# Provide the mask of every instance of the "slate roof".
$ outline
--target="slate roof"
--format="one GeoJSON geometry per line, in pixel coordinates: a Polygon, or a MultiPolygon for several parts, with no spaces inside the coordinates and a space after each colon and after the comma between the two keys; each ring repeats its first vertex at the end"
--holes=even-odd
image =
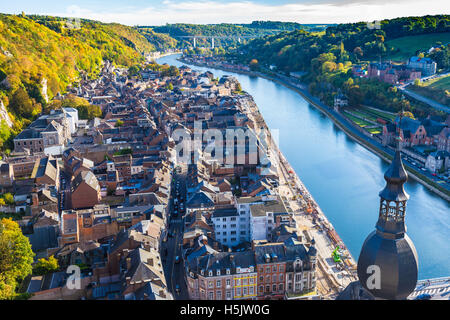
{"type": "Polygon", "coordinates": [[[186,208],[211,207],[215,206],[214,205],[214,202],[210,195],[205,192],[201,191],[200,191],[196,193],[187,201],[186,206],[186,208]]]}
{"type": "Polygon", "coordinates": [[[77,175],[73,181],[73,188],[75,191],[78,187],[83,181],[93,189],[99,191],[100,191],[100,187],[97,179],[95,175],[90,171],[82,171],[77,175]]]}

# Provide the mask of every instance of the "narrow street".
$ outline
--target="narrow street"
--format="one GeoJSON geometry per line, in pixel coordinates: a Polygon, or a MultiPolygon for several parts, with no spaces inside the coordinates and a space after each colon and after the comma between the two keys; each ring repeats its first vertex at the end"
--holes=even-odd
{"type": "Polygon", "coordinates": [[[184,275],[184,264],[182,258],[182,244],[184,225],[183,212],[180,212],[180,205],[182,202],[185,210],[186,192],[186,171],[183,170],[178,174],[174,172],[168,209],[168,220],[167,237],[165,234],[162,246],[162,256],[165,276],[169,290],[173,295],[174,299],[180,300],[184,300],[188,299],[188,295],[184,275]],[[176,289],[178,285],[179,290],[176,289]],[[179,194],[177,196],[177,190],[179,194]]]}

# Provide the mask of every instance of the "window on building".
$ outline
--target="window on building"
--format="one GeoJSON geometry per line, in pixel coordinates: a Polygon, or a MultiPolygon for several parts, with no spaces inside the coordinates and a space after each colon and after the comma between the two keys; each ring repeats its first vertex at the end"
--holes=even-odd
{"type": "MultiPolygon", "coordinates": [[[[229,286],[231,285],[231,283],[230,279],[226,279],[226,285],[229,286]]],[[[227,271],[228,271],[228,270],[227,269],[227,271]]]]}
{"type": "Polygon", "coordinates": [[[244,284],[242,285],[247,285],[248,283],[248,279],[243,279],[242,283],[244,284]]]}
{"type": "Polygon", "coordinates": [[[226,297],[227,299],[231,299],[231,292],[229,291],[226,292],[226,297]]]}
{"type": "Polygon", "coordinates": [[[272,268],[272,272],[276,272],[277,271],[277,267],[275,264],[272,268]]]}
{"type": "Polygon", "coordinates": [[[240,296],[241,294],[241,289],[240,288],[236,288],[236,296],[240,296]]]}
{"type": "Polygon", "coordinates": [[[279,277],[279,281],[283,281],[284,279],[284,278],[283,274],[280,274],[279,277]]]}
{"type": "Polygon", "coordinates": [[[272,282],[276,282],[277,281],[277,277],[276,274],[273,274],[272,278],[272,282]]]}
{"type": "Polygon", "coordinates": [[[254,278],[250,278],[249,281],[250,284],[253,284],[254,282],[254,278]]]}
{"type": "Polygon", "coordinates": [[[236,241],[236,238],[231,238],[232,243],[233,242],[236,241]]]}
{"type": "Polygon", "coordinates": [[[219,288],[221,287],[221,282],[222,281],[218,280],[216,282],[216,287],[219,288]]]}
{"type": "Polygon", "coordinates": [[[208,295],[209,300],[213,300],[214,296],[213,292],[209,292],[208,295]]]}
{"type": "Polygon", "coordinates": [[[273,284],[272,289],[273,292],[276,292],[277,290],[277,285],[275,284],[273,284]]]}
{"type": "Polygon", "coordinates": [[[262,293],[264,290],[264,286],[261,285],[259,288],[259,292],[262,293]]]}
{"type": "Polygon", "coordinates": [[[270,273],[270,267],[266,267],[266,273],[270,273]]]}
{"type": "Polygon", "coordinates": [[[283,291],[283,287],[284,287],[282,283],[280,283],[279,286],[279,291],[283,291]]]}
{"type": "Polygon", "coordinates": [[[270,283],[270,275],[267,275],[266,278],[266,283],[270,283]]]}
{"type": "Polygon", "coordinates": [[[208,284],[208,288],[213,288],[213,281],[209,281],[208,284]]]}
{"type": "Polygon", "coordinates": [[[252,295],[254,294],[254,288],[253,287],[249,287],[249,294],[252,295]]]}
{"type": "Polygon", "coordinates": [[[270,285],[266,285],[266,293],[270,293],[270,285]]]}
{"type": "Polygon", "coordinates": [[[245,286],[243,289],[243,294],[244,296],[247,295],[247,289],[245,286]]]}
{"type": "Polygon", "coordinates": [[[236,217],[231,217],[230,220],[232,221],[236,221],[236,217]]]}
{"type": "Polygon", "coordinates": [[[235,235],[236,233],[236,231],[231,231],[231,235],[235,235]]]}
{"type": "Polygon", "coordinates": [[[222,292],[220,291],[216,291],[216,298],[217,300],[221,300],[222,298],[222,292]]]}

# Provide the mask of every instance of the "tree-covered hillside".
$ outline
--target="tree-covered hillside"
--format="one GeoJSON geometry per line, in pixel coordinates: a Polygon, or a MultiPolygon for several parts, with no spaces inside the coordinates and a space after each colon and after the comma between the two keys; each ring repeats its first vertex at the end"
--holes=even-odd
{"type": "Polygon", "coordinates": [[[118,66],[129,67],[145,60],[143,54],[156,50],[155,46],[143,35],[134,28],[118,24],[108,24],[89,20],[71,21],[65,18],[42,16],[33,16],[0,14],[0,98],[7,109],[14,123],[13,132],[8,133],[4,121],[0,123],[0,147],[38,115],[50,100],[59,92],[63,93],[68,85],[79,80],[82,74],[92,78],[96,76],[100,70],[103,61],[108,60],[118,66]],[[46,86],[48,90],[42,90],[46,86]]]}
{"type": "MultiPolygon", "coordinates": [[[[387,60],[400,49],[387,45],[386,41],[408,36],[423,34],[433,35],[438,40],[437,34],[446,35],[450,30],[450,15],[438,15],[436,16],[410,17],[384,20],[377,24],[368,24],[364,22],[331,26],[327,28],[325,33],[321,35],[301,30],[280,33],[255,39],[246,44],[237,47],[236,51],[230,53],[228,59],[237,62],[249,64],[254,69],[276,69],[282,72],[304,71],[303,81],[309,83],[309,88],[312,93],[317,95],[331,105],[333,96],[340,88],[348,95],[352,105],[369,104],[392,111],[396,111],[402,108],[421,113],[422,111],[410,106],[408,101],[404,100],[401,94],[389,85],[375,80],[361,79],[352,79],[351,65],[382,59],[387,60]]],[[[422,54],[429,56],[438,62],[438,67],[442,69],[449,68],[449,45],[437,42],[433,45],[441,47],[428,55],[429,46],[422,48],[422,54]]],[[[418,54],[417,49],[409,55],[418,54]]]]}

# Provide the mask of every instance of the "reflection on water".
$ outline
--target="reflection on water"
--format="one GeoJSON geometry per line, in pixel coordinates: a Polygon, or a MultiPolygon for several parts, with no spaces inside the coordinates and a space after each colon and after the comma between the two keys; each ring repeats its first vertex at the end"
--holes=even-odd
{"type": "MultiPolygon", "coordinates": [[[[215,75],[233,74],[240,82],[243,89],[253,96],[269,128],[279,130],[280,148],[292,166],[334,226],[354,257],[358,258],[359,252],[365,238],[373,230],[377,220],[379,201],[378,192],[386,185],[383,176],[389,164],[352,140],[321,112],[309,104],[298,94],[278,84],[265,79],[216,70],[212,70],[215,75]]],[[[450,275],[450,246],[449,242],[450,228],[450,203],[436,196],[411,178],[406,185],[406,190],[411,197],[407,205],[407,214],[406,221],[409,235],[415,244],[419,258],[419,279],[450,275]]],[[[158,62],[181,66],[174,56],[162,57],[158,62]]],[[[195,69],[205,72],[206,68],[191,66],[195,69]]]]}

